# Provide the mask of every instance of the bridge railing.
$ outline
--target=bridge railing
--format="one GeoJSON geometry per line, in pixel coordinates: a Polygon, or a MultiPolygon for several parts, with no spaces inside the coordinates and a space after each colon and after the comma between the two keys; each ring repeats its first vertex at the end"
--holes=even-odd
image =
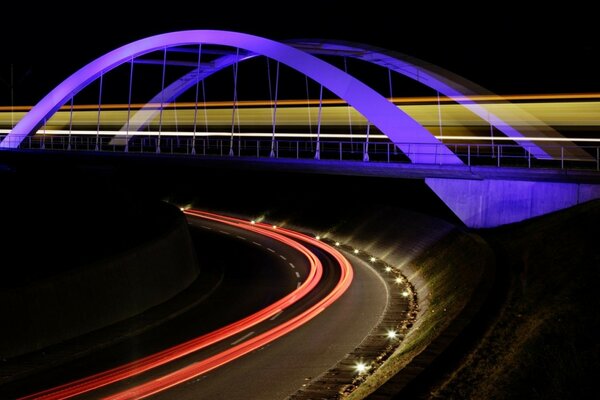
{"type": "Polygon", "coordinates": [[[363,141],[307,140],[270,139],[235,136],[233,138],[198,136],[194,139],[189,136],[161,136],[136,136],[131,139],[126,149],[124,144],[115,144],[111,135],[79,135],[49,134],[31,136],[22,142],[19,148],[25,150],[94,151],[104,152],[157,153],[159,148],[161,154],[185,155],[190,156],[273,158],[305,160],[366,161],[377,163],[410,163],[409,155],[432,155],[436,165],[449,164],[442,152],[442,147],[447,147],[468,166],[483,166],[562,169],[579,169],[600,171],[600,146],[576,146],[579,149],[583,149],[590,157],[584,158],[569,157],[569,150],[575,146],[537,145],[552,154],[560,154],[556,157],[536,158],[525,148],[516,144],[488,143],[444,143],[440,144],[394,143],[387,141],[378,141],[367,143],[363,141]],[[405,148],[406,152],[399,151],[399,147],[405,148]]]}

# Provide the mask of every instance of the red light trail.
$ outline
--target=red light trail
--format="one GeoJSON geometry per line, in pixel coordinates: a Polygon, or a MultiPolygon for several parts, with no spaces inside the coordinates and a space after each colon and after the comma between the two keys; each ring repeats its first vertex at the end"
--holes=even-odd
{"type": "Polygon", "coordinates": [[[126,399],[147,397],[198,376],[236,359],[292,331],[312,319],[341,296],[349,288],[353,275],[351,264],[339,252],[330,246],[309,236],[287,229],[279,228],[275,231],[270,225],[260,223],[254,224],[244,220],[195,210],[185,210],[186,214],[244,229],[276,240],[296,250],[305,256],[309,262],[310,269],[306,280],[295,290],[276,302],[257,312],[240,320],[212,332],[143,358],[112,369],[27,396],[21,399],[65,399],[95,390],[153,369],[226,339],[262,322],[279,313],[307,295],[319,282],[323,273],[323,267],[318,258],[299,242],[309,243],[330,254],[336,261],[341,269],[340,278],[333,290],[320,300],[298,315],[265,332],[206,359],[108,397],[108,399],[126,399]]]}

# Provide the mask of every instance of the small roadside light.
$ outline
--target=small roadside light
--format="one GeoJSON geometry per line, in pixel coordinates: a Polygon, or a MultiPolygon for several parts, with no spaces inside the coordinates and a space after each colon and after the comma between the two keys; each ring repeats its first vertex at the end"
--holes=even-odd
{"type": "Polygon", "coordinates": [[[387,334],[388,339],[393,340],[397,338],[398,337],[398,333],[394,330],[389,330],[388,329],[387,334]]]}
{"type": "Polygon", "coordinates": [[[316,237],[316,240],[321,240],[321,236],[320,235],[316,235],[315,239],[316,237]]]}
{"type": "Polygon", "coordinates": [[[402,277],[399,276],[395,278],[395,283],[397,284],[401,284],[403,281],[402,277]]]}
{"type": "Polygon", "coordinates": [[[272,226],[273,229],[277,229],[278,228],[277,225],[272,225],[272,226]]]}
{"type": "Polygon", "coordinates": [[[370,257],[370,261],[373,262],[377,261],[376,257],[372,257],[374,256],[370,257]]]}
{"type": "Polygon", "coordinates": [[[368,365],[361,361],[362,362],[357,362],[355,365],[355,370],[357,373],[362,374],[368,371],[369,367],[368,365]]]}
{"type": "Polygon", "coordinates": [[[339,247],[340,246],[340,242],[337,242],[336,240],[335,245],[335,246],[339,247]]]}
{"type": "Polygon", "coordinates": [[[256,221],[255,220],[251,220],[250,223],[254,225],[255,223],[256,225],[256,221]]]}
{"type": "Polygon", "coordinates": [[[353,253],[355,254],[359,254],[359,250],[358,249],[354,249],[353,253]]]}
{"type": "Polygon", "coordinates": [[[402,294],[403,297],[408,297],[410,293],[407,291],[403,291],[402,294]]]}
{"type": "Polygon", "coordinates": [[[389,266],[386,266],[385,269],[386,272],[391,272],[392,270],[393,269],[389,266]]]}

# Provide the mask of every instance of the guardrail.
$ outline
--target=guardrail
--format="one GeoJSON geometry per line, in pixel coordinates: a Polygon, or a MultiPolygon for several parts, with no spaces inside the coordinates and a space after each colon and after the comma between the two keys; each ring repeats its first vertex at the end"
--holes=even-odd
{"type": "Polygon", "coordinates": [[[394,143],[387,141],[375,141],[367,143],[363,141],[304,140],[287,140],[240,137],[228,138],[177,136],[144,136],[138,135],[130,139],[127,148],[122,144],[114,144],[113,136],[39,134],[26,138],[20,145],[20,149],[75,151],[121,152],[136,153],[156,153],[193,156],[206,156],[299,159],[312,159],[346,161],[366,161],[380,163],[410,163],[409,156],[420,154],[432,156],[436,164],[449,164],[440,150],[442,146],[447,147],[468,166],[483,166],[568,169],[579,169],[600,171],[600,146],[573,146],[537,145],[559,156],[540,159],[531,155],[527,148],[516,144],[462,143],[421,144],[417,143],[394,143]],[[588,158],[569,157],[569,149],[575,148],[586,151],[588,158]],[[406,153],[399,150],[399,146],[407,149],[406,153]]]}

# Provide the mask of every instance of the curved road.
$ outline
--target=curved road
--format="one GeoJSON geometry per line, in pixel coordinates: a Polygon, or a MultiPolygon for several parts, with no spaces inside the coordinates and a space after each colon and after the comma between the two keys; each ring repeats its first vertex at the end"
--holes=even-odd
{"type": "MultiPolygon", "coordinates": [[[[358,260],[354,260],[355,278],[347,293],[305,325],[255,351],[194,379],[154,396],[158,398],[205,399],[249,399],[280,399],[292,394],[309,380],[324,372],[356,347],[378,321],[387,301],[385,285],[375,272],[358,260]]],[[[226,252],[221,260],[226,278],[213,296],[196,308],[148,333],[122,343],[114,348],[60,368],[37,379],[28,379],[16,387],[39,388],[77,377],[78,366],[93,364],[93,370],[88,367],[81,369],[87,373],[121,364],[131,357],[132,353],[138,356],[149,354],[166,345],[170,346],[237,320],[279,299],[295,289],[305,280],[309,270],[308,262],[296,251],[272,239],[217,222],[188,216],[190,224],[205,231],[200,237],[218,237],[221,244],[215,248],[228,249],[236,248],[236,252],[226,252]],[[244,279],[226,279],[232,270],[244,279]],[[231,260],[236,266],[226,265],[231,260]]],[[[134,378],[85,394],[83,398],[98,398],[110,395],[192,364],[244,342],[296,315],[329,293],[341,276],[339,267],[330,255],[315,246],[303,243],[323,263],[323,278],[315,289],[291,307],[261,323],[217,344],[134,378]]],[[[131,392],[120,398],[132,398],[131,392]]]]}
{"type": "MultiPolygon", "coordinates": [[[[360,259],[346,255],[351,259],[355,274],[352,284],[346,293],[318,316],[301,327],[263,348],[196,379],[173,388],[152,398],[157,399],[180,399],[184,400],[203,399],[284,399],[293,394],[305,384],[326,371],[358,346],[377,323],[387,304],[387,293],[385,284],[376,272],[360,259]]],[[[321,259],[324,264],[333,261],[321,259]]]]}

